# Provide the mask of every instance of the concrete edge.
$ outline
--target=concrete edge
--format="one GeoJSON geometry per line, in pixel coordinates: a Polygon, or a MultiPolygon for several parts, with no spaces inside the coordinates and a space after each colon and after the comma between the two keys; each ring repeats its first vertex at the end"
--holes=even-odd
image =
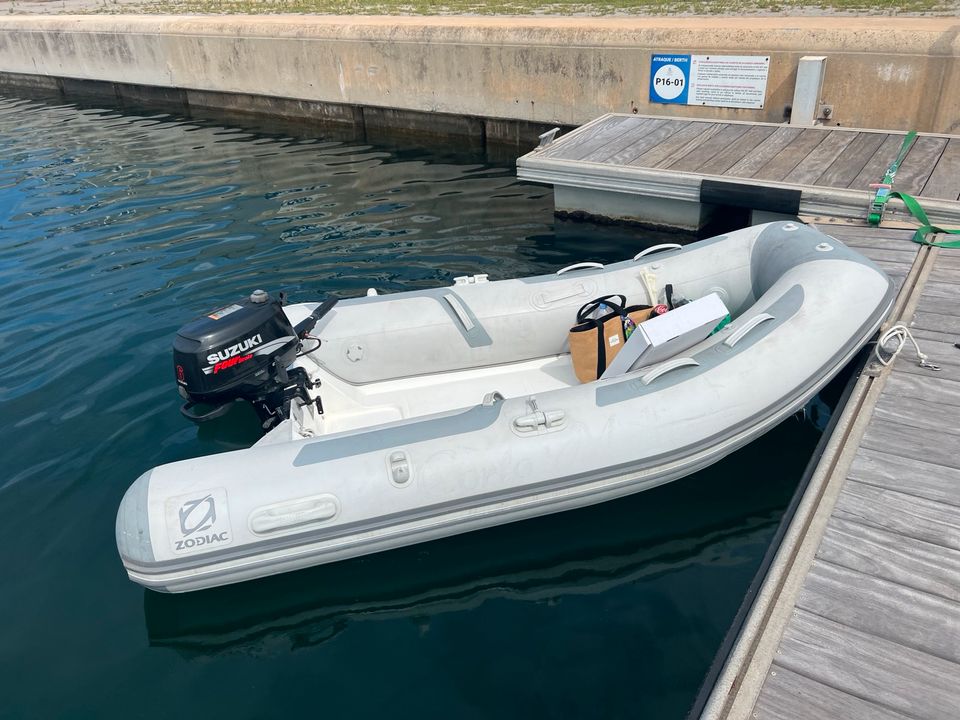
{"type": "Polygon", "coordinates": [[[567,45],[575,33],[578,46],[600,48],[635,47],[641,44],[691,46],[713,51],[742,50],[745,44],[758,43],[770,51],[853,53],[868,52],[925,55],[960,55],[960,23],[949,17],[872,18],[844,17],[664,17],[572,18],[525,16],[358,16],[320,15],[16,15],[0,18],[0,31],[78,33],[157,33],[183,35],[334,40],[346,37],[373,41],[489,44],[493,35],[501,45],[537,46],[567,45]]]}
{"type": "MultiPolygon", "coordinates": [[[[364,105],[345,104],[263,95],[132,84],[101,80],[89,80],[43,75],[31,75],[0,71],[0,92],[7,91],[16,96],[40,100],[59,99],[106,103],[116,107],[153,108],[200,119],[209,119],[211,113],[216,113],[219,120],[240,119],[247,117],[317,124],[322,127],[352,128],[362,138],[378,131],[429,137],[463,138],[473,145],[485,146],[492,144],[524,149],[536,146],[539,135],[558,125],[524,120],[475,116],[364,105]]],[[[560,125],[562,131],[574,131],[572,126],[560,125]]]]}
{"type": "MultiPolygon", "coordinates": [[[[753,709],[774,659],[784,630],[794,611],[795,601],[815,556],[829,519],[880,395],[892,370],[891,366],[875,374],[865,371],[858,380],[840,418],[754,603],[748,618],[701,714],[701,720],[751,719],[753,709]]],[[[923,246],[919,251],[884,328],[912,317],[936,256],[931,247],[923,246]]]]}

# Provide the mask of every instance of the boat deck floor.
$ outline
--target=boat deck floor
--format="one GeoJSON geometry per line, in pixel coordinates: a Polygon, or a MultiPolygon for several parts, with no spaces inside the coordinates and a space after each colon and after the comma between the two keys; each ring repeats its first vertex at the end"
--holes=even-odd
{"type": "Polygon", "coordinates": [[[498,393],[505,398],[520,397],[578,385],[569,353],[519,362],[409,377],[360,385],[348,383],[332,375],[316,362],[310,376],[321,377],[325,414],[321,424],[312,429],[318,434],[328,434],[368,427],[373,424],[396,421],[475,406],[491,393],[498,393]]]}

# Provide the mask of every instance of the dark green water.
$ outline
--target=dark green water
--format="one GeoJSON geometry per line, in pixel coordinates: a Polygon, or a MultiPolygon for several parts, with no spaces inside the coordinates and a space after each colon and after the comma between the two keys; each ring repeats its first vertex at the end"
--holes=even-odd
{"type": "Polygon", "coordinates": [[[446,285],[457,275],[484,271],[497,278],[546,272],[578,260],[621,260],[656,239],[631,231],[554,221],[550,189],[516,182],[511,162],[492,160],[482,152],[329,136],[291,137],[276,127],[255,131],[160,115],[0,98],[0,433],[0,716],[13,718],[522,717],[684,717],[746,590],[820,434],[810,422],[794,418],[714,468],[668,486],[605,505],[252,583],[184,596],[154,595],[127,581],[114,545],[114,512],[128,484],[152,465],[235,447],[245,434],[228,423],[202,433],[180,418],[169,358],[173,333],[187,319],[261,286],[300,299],[446,285]]]}

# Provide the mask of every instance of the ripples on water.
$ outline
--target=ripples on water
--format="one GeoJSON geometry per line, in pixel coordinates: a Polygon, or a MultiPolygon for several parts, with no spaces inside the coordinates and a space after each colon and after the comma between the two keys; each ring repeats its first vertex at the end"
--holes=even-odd
{"type": "Polygon", "coordinates": [[[559,716],[682,716],[745,590],[817,436],[812,428],[793,422],[704,474],[615,503],[245,585],[182,597],[158,596],[127,582],[116,554],[112,529],[116,508],[127,484],[155,464],[230,448],[245,440],[241,433],[199,431],[178,416],[169,350],[175,329],[197,314],[260,287],[305,299],[448,285],[456,275],[487,272],[493,279],[540,273],[580,260],[617,261],[658,240],[648,234],[554,221],[550,189],[517,182],[512,164],[448,146],[425,149],[387,139],[372,144],[319,129],[286,135],[273,126],[258,131],[154,114],[0,97],[0,394],[3,472],[0,476],[0,556],[5,577],[0,597],[4,636],[0,645],[0,716],[167,716],[188,702],[188,716],[268,717],[278,710],[332,715],[559,716]]]}

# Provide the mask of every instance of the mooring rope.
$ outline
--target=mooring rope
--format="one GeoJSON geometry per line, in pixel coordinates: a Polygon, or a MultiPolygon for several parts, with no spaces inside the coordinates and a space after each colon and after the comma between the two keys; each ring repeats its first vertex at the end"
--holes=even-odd
{"type": "Polygon", "coordinates": [[[885,367],[891,365],[904,347],[908,339],[913,343],[918,360],[918,365],[923,368],[934,371],[942,370],[940,366],[930,362],[927,355],[922,352],[917,342],[908,328],[901,323],[893,326],[880,335],[874,349],[874,353],[878,362],[885,367]],[[886,347],[892,340],[894,344],[893,349],[886,347]],[[888,354],[886,360],[881,353],[881,349],[888,354]]]}

